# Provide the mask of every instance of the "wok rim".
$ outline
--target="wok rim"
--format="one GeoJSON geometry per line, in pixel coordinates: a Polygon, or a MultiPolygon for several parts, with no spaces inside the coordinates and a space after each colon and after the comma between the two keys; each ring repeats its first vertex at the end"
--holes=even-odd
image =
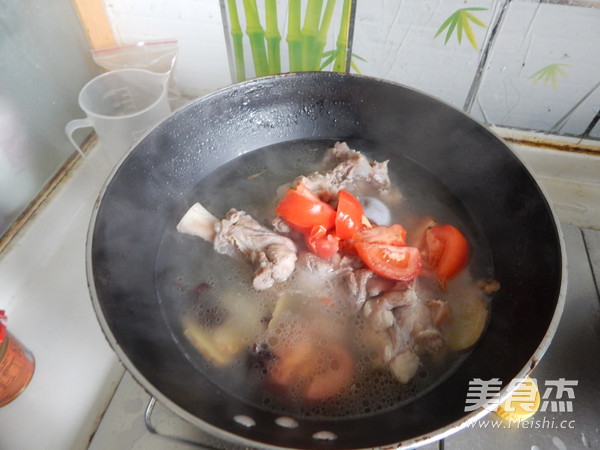
{"type": "MultiPolygon", "coordinates": [[[[90,219],[86,240],[86,268],[87,282],[95,314],[100,324],[104,336],[124,367],[143,388],[149,394],[174,413],[200,430],[226,442],[255,448],[276,449],[287,448],[252,440],[210,424],[188,412],[162,393],[138,370],[121,346],[109,325],[103,312],[94,281],[93,260],[92,255],[94,231],[100,208],[107,190],[120,167],[127,158],[152,131],[172,116],[189,106],[185,105],[172,113],[138,139],[115,165],[102,186],[95,202],[90,219]]],[[[525,169],[532,183],[539,191],[550,214],[559,246],[560,264],[561,269],[560,286],[553,315],[544,336],[527,362],[512,380],[524,379],[533,371],[549,347],[558,327],[565,305],[568,280],[566,250],[562,229],[556,212],[544,187],[537,181],[528,165],[508,144],[503,138],[496,133],[486,124],[482,123],[451,104],[432,95],[403,84],[370,76],[345,73],[315,72],[300,72],[298,73],[287,73],[255,78],[227,86],[194,100],[190,104],[206,100],[246,86],[286,77],[298,77],[323,76],[345,78],[359,78],[399,87],[436,100],[469,120],[474,122],[503,144],[525,169]]],[[[378,448],[393,446],[398,449],[415,448],[446,438],[482,418],[494,410],[494,406],[505,401],[516,388],[510,382],[498,393],[498,399],[489,401],[476,410],[432,432],[406,440],[384,445],[378,448]]],[[[356,450],[365,449],[374,447],[352,447],[356,450]]]]}

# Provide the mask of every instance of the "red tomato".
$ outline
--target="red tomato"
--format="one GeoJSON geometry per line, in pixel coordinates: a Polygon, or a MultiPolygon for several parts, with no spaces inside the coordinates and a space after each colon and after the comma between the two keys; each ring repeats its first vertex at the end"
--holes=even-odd
{"type": "Polygon", "coordinates": [[[329,345],[327,349],[325,357],[326,365],[316,372],[309,384],[305,392],[305,397],[309,400],[315,401],[329,398],[342,393],[348,388],[351,383],[353,376],[354,362],[350,353],[341,346],[329,345]]]}
{"type": "Polygon", "coordinates": [[[269,372],[271,380],[282,387],[300,389],[301,393],[307,400],[314,401],[323,400],[343,393],[349,386],[353,378],[354,362],[351,355],[342,347],[333,343],[326,347],[310,342],[299,342],[292,346],[274,349],[274,353],[279,357],[271,364],[269,372]]]}
{"type": "Polygon", "coordinates": [[[311,251],[318,256],[324,259],[329,259],[338,252],[340,240],[338,237],[328,233],[324,226],[316,225],[311,229],[310,233],[305,234],[305,239],[308,246],[311,251]]]}
{"type": "Polygon", "coordinates": [[[410,281],[418,275],[422,266],[422,260],[418,249],[414,247],[399,246],[364,242],[358,241],[355,245],[356,250],[363,261],[371,270],[382,277],[400,281],[410,281]]]}
{"type": "Polygon", "coordinates": [[[362,221],[363,215],[363,208],[357,199],[349,192],[345,190],[340,190],[338,197],[338,203],[335,221],[335,234],[341,239],[351,239],[355,233],[363,227],[362,221]]]}
{"type": "Polygon", "coordinates": [[[298,183],[295,189],[290,189],[276,207],[276,213],[292,226],[296,228],[305,229],[310,229],[316,225],[324,226],[327,230],[334,227],[336,211],[328,204],[322,201],[317,197],[302,183],[298,183]]]}
{"type": "Polygon", "coordinates": [[[467,263],[469,258],[469,247],[466,239],[460,231],[451,225],[436,225],[426,231],[425,236],[428,264],[436,277],[444,284],[463,270],[467,263]]]}
{"type": "Polygon", "coordinates": [[[376,226],[368,229],[364,229],[360,231],[355,235],[355,239],[362,242],[383,244],[399,246],[403,246],[406,245],[406,230],[398,224],[387,226],[376,226]]]}
{"type": "Polygon", "coordinates": [[[0,344],[2,344],[4,340],[7,333],[6,330],[6,322],[7,320],[6,315],[4,310],[0,310],[0,344]]]}

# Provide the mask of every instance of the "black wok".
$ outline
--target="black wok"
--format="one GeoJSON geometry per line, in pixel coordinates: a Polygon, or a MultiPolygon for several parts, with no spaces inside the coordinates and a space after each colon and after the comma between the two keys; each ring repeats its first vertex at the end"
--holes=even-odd
{"type": "Polygon", "coordinates": [[[547,200],[527,169],[506,145],[490,131],[456,109],[404,86],[365,77],[328,73],[304,73],[263,78],[235,85],[200,99],[173,114],[144,137],[122,161],[105,186],[93,215],[88,244],[88,276],[94,307],[107,338],[126,368],[158,400],[188,421],[222,439],[246,446],[309,448],[357,448],[399,445],[414,446],[449,434],[488,412],[482,408],[470,413],[464,412],[469,380],[500,378],[505,398],[510,380],[530,373],[549,344],[563,308],[565,286],[565,263],[560,231],[547,200]],[[494,278],[503,286],[492,299],[490,327],[469,357],[452,375],[430,392],[399,408],[365,417],[329,420],[298,419],[299,427],[291,429],[275,425],[276,414],[223,391],[188,358],[181,336],[169,319],[169,300],[159,294],[165,280],[156,263],[161,242],[194,199],[197,185],[209,174],[240,155],[275,144],[313,142],[332,144],[340,139],[378,159],[405,159],[422,167],[458,198],[463,215],[473,218],[478,239],[487,240],[494,278]],[[255,426],[244,427],[233,418],[242,415],[252,418],[255,426]],[[312,435],[323,430],[334,434],[334,440],[317,440],[312,435]]]}

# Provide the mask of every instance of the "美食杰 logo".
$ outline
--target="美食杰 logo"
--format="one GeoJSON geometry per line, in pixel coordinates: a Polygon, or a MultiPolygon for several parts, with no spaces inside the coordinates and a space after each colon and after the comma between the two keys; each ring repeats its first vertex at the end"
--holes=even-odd
{"type": "MultiPolygon", "coordinates": [[[[561,378],[555,380],[546,380],[542,390],[536,379],[530,379],[537,385],[541,394],[541,403],[539,411],[544,412],[573,412],[573,401],[575,397],[574,388],[578,385],[578,381],[561,378]]],[[[494,378],[487,380],[476,378],[469,382],[469,387],[466,397],[465,412],[474,411],[482,407],[489,411],[495,411],[500,404],[500,392],[503,384],[499,378],[494,378]]],[[[508,412],[514,411],[513,403],[518,403],[523,410],[533,412],[537,393],[535,389],[516,389],[527,379],[517,378],[510,382],[507,390],[514,392],[502,407],[508,412]]]]}

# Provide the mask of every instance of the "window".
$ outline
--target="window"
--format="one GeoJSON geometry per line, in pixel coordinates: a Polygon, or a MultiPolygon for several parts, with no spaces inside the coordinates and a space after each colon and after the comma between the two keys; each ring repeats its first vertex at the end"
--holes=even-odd
{"type": "Polygon", "coordinates": [[[0,6],[0,25],[2,29],[2,39],[0,51],[0,235],[4,234],[40,191],[75,151],[64,132],[65,125],[69,120],[84,116],[77,103],[78,92],[83,85],[100,72],[89,55],[88,42],[69,0],[61,0],[49,2],[24,2],[17,0],[6,0],[0,6]]]}

